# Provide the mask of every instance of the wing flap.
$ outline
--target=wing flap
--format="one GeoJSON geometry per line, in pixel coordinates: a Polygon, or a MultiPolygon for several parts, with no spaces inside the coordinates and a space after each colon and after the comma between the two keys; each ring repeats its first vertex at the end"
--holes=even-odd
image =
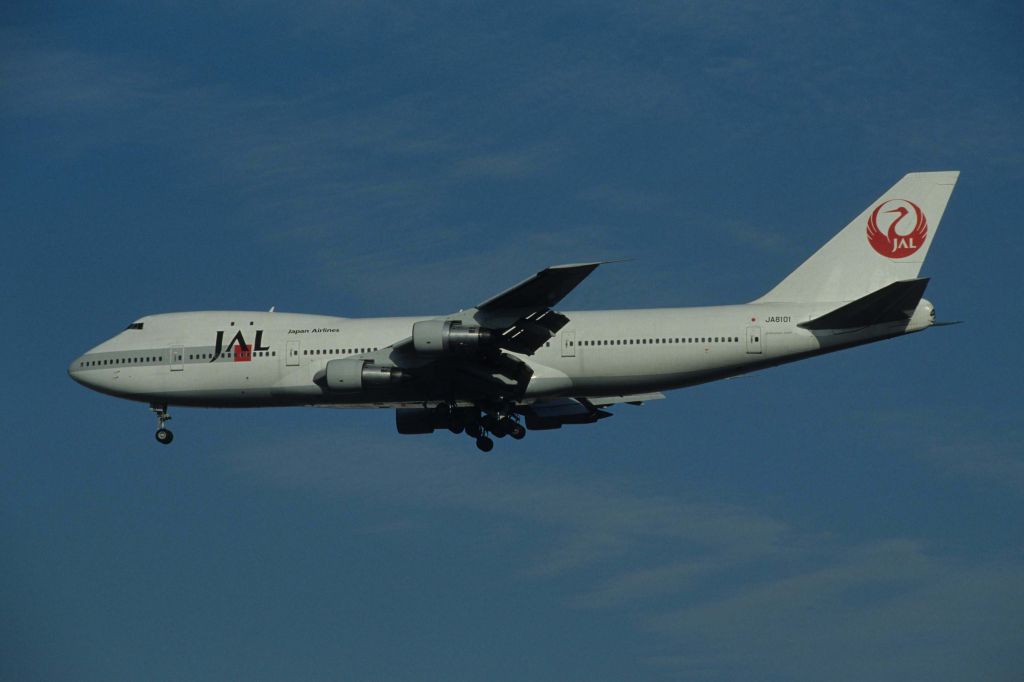
{"type": "Polygon", "coordinates": [[[516,352],[531,355],[568,323],[569,319],[565,316],[552,310],[547,310],[533,312],[521,318],[500,333],[498,340],[500,347],[516,352]]]}

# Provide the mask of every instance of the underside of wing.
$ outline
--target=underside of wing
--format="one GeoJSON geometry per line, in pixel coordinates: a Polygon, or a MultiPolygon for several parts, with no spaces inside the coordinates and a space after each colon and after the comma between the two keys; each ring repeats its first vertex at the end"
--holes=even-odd
{"type": "Polygon", "coordinates": [[[632,395],[591,397],[571,397],[536,400],[520,409],[526,420],[527,427],[534,430],[554,429],[569,424],[588,424],[613,415],[604,409],[612,405],[625,403],[639,406],[645,401],[661,399],[665,397],[661,392],[632,395]]]}

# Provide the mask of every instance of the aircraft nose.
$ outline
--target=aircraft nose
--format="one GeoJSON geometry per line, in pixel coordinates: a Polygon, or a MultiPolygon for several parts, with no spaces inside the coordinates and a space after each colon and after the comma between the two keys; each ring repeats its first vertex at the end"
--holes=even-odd
{"type": "Polygon", "coordinates": [[[104,378],[101,368],[95,366],[97,362],[88,360],[96,349],[92,349],[74,359],[67,367],[67,371],[70,378],[81,385],[94,390],[103,390],[104,378]]]}
{"type": "Polygon", "coordinates": [[[89,386],[90,385],[85,376],[83,356],[80,356],[70,363],[67,369],[70,378],[83,385],[89,386]]]}

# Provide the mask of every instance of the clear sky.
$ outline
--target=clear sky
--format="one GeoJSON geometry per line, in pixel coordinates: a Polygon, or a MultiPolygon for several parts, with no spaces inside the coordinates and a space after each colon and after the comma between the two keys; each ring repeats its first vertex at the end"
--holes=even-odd
{"type": "Polygon", "coordinates": [[[1024,673],[1024,399],[1020,358],[1024,191],[1024,13],[1019,2],[412,3],[14,3],[0,9],[0,206],[5,353],[0,470],[0,678],[12,680],[964,680],[1019,680],[1024,673]],[[534,434],[482,456],[465,436],[399,437],[390,411],[175,409],[173,447],[158,446],[148,408],[89,392],[66,377],[67,362],[143,314],[191,309],[270,309],[355,316],[443,313],[474,304],[551,263],[632,258],[600,269],[562,303],[565,310],[745,302],[762,294],[909,170],[963,171],[924,270],[940,318],[965,323],[674,394],[595,425],[534,434]]]}

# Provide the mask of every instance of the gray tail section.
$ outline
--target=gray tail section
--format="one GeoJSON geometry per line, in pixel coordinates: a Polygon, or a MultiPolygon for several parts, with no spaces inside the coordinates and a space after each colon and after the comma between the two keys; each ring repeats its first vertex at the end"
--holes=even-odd
{"type": "Polygon", "coordinates": [[[894,283],[916,279],[937,231],[945,209],[959,175],[958,171],[909,173],[866,208],[850,223],[774,288],[755,302],[782,302],[841,303],[854,301],[894,283]]]}

